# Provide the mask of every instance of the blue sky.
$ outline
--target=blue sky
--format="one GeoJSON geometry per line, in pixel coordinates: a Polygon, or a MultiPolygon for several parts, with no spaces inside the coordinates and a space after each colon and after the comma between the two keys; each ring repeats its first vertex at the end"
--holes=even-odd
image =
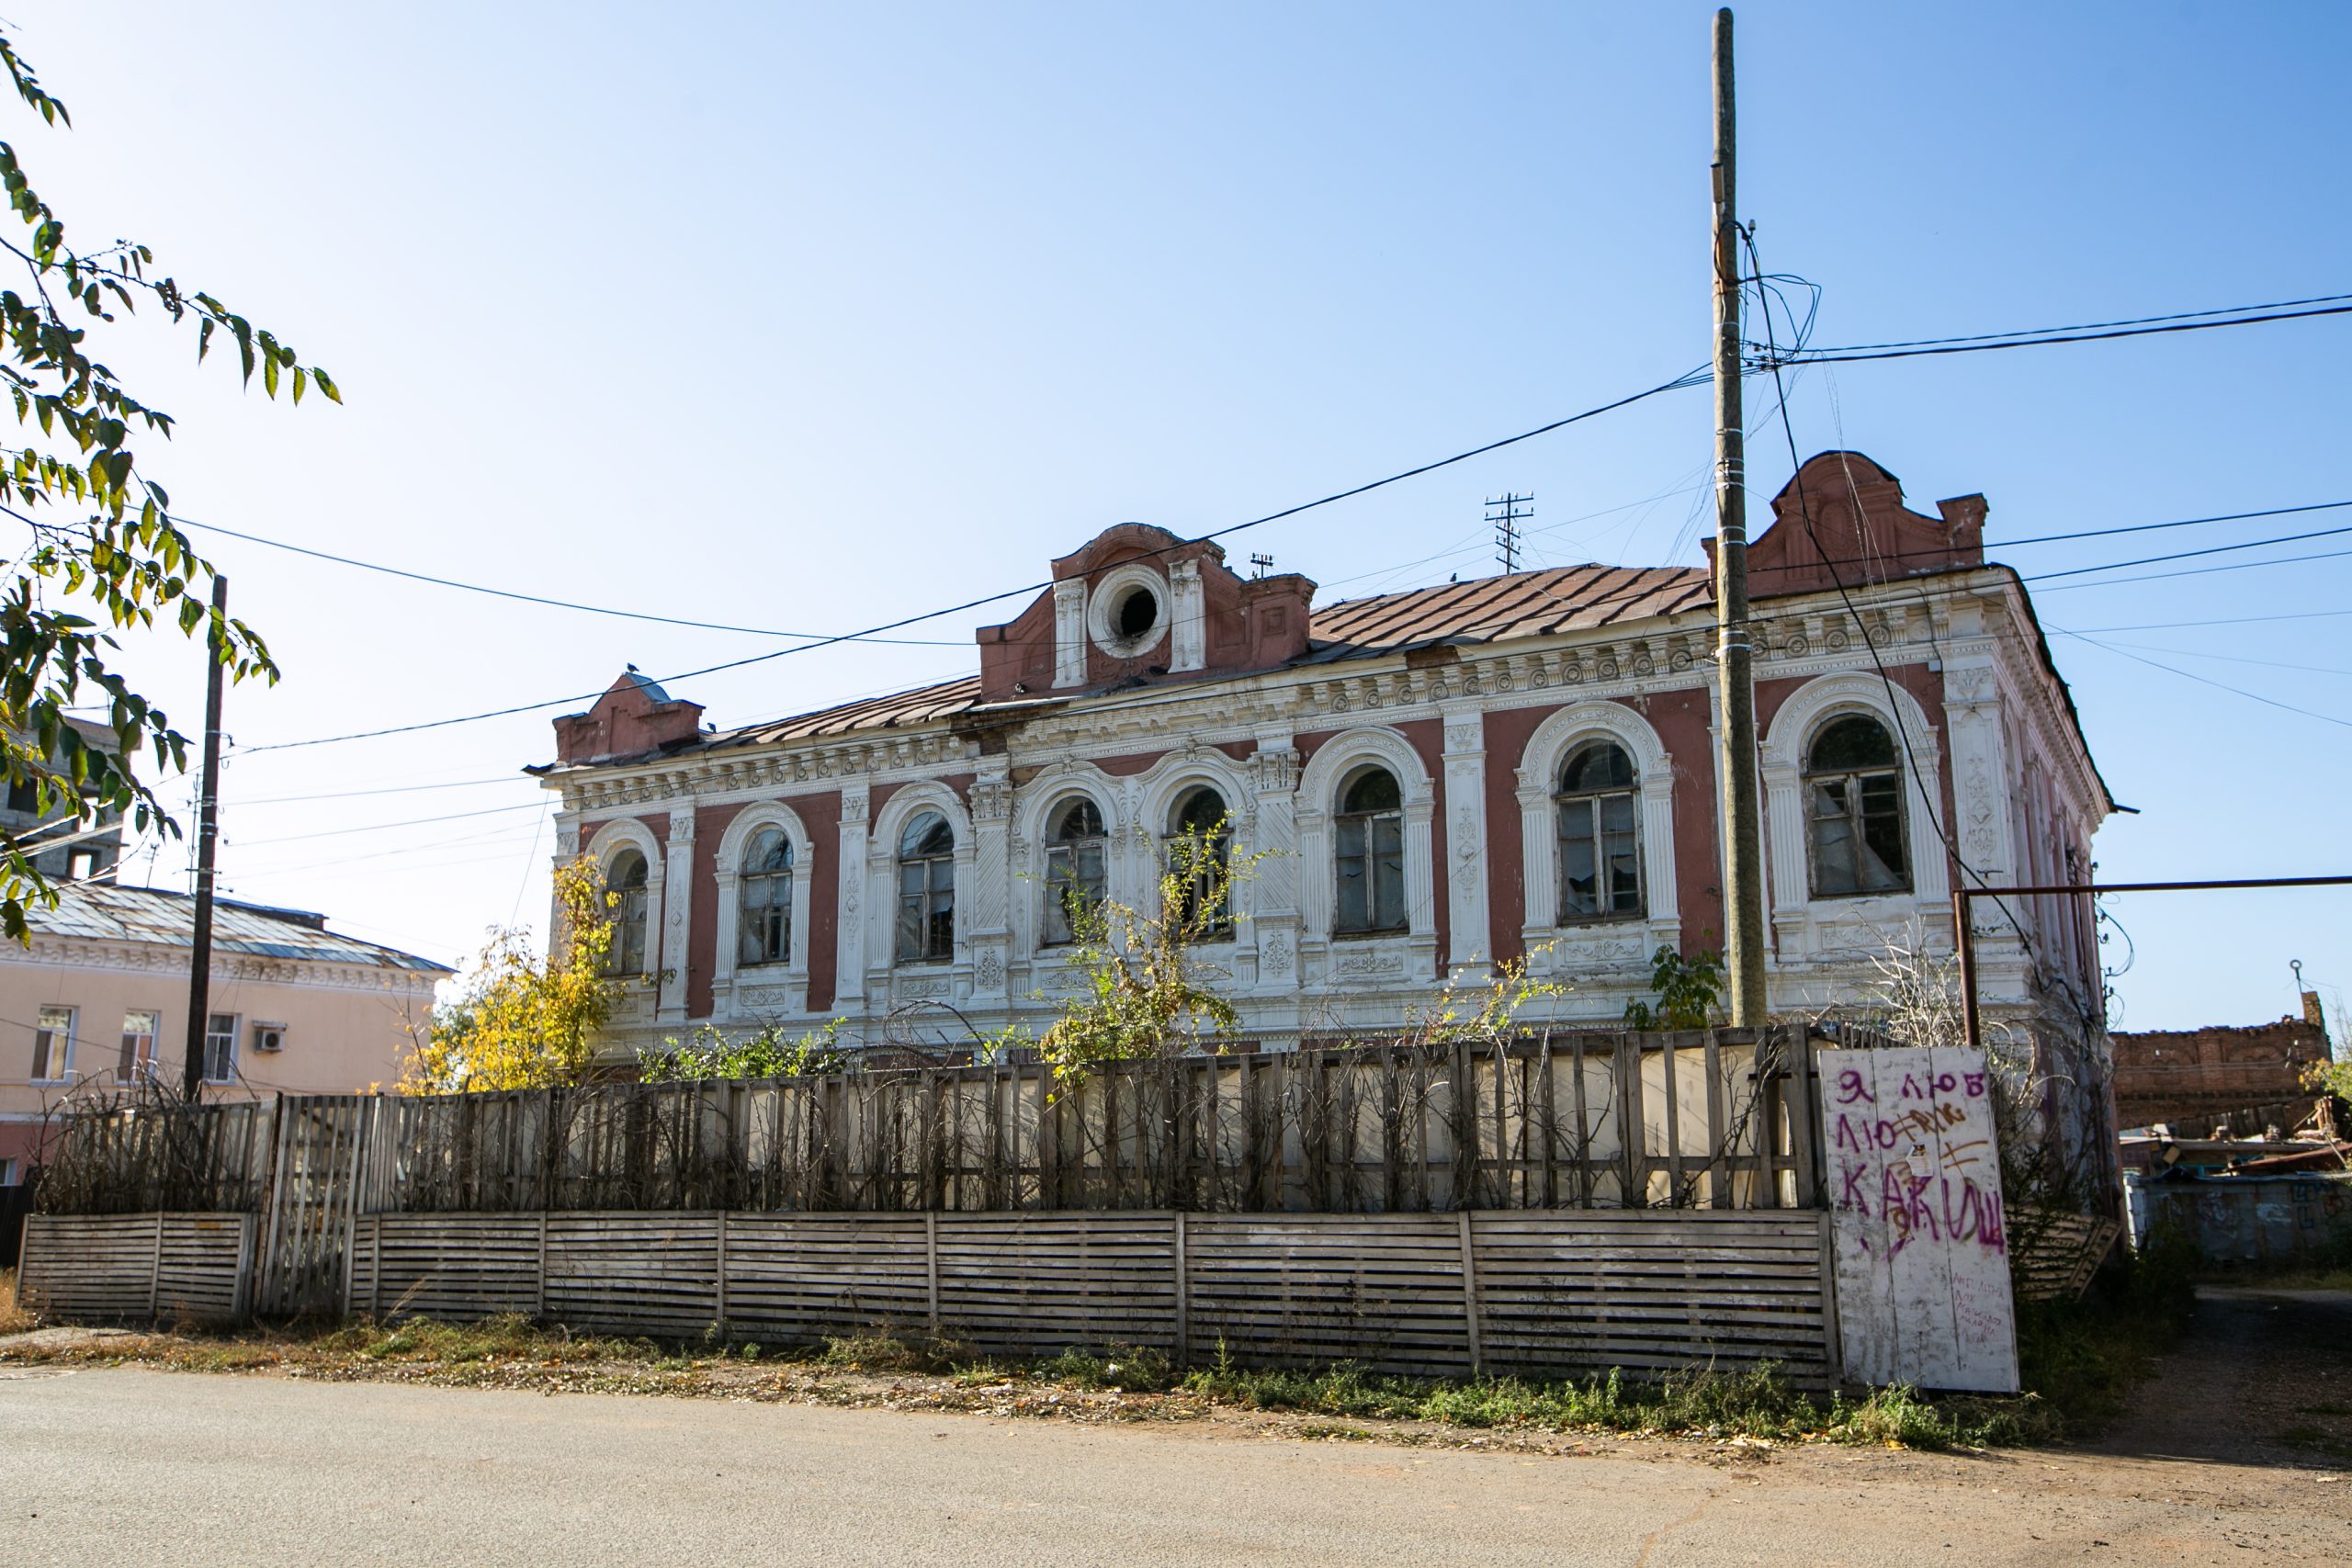
{"type": "MultiPolygon", "coordinates": [[[[413,570],[654,613],[775,628],[837,631],[1037,580],[1049,558],[1120,519],[1202,533],[1520,430],[1672,376],[1706,357],[1707,6],[761,6],[133,4],[20,6],[21,46],[76,115],[70,134],[15,118],[6,133],[77,234],[128,233],[336,372],[346,407],[273,408],[153,327],[110,354],[185,421],[172,449],[141,453],[188,517],[413,570]]],[[[1819,283],[1823,344],[2064,323],[2352,290],[2340,164],[2352,107],[2333,78],[2352,28],[2341,6],[1742,6],[1742,199],[1768,265],[1819,283]]],[[[2032,573],[2352,522],[2352,514],[2002,551],[2003,538],[2352,498],[2339,458],[2351,327],[2337,320],[1805,373],[1790,404],[1801,448],[1858,447],[1902,476],[1913,503],[1984,491],[1995,556],[2032,573]]],[[[2335,721],[2283,711],[2061,635],[2054,643],[2124,817],[2098,840],[2107,880],[2352,870],[2338,804],[2352,748],[2351,616],[2246,621],[2346,608],[2350,558],[2042,593],[2045,620],[2098,634],[2101,641],[2335,721]]],[[[550,752],[545,713],[383,740],[240,755],[226,773],[225,886],[444,959],[472,951],[488,925],[541,915],[551,837],[515,769],[550,752]]],[[[231,697],[233,739],[254,748],[594,691],[627,660],[661,674],[763,651],[775,639],[613,621],[407,584],[213,536],[241,610],[272,636],[288,678],[231,697]]],[[[1236,539],[1343,596],[1491,570],[1480,502],[1507,488],[1536,492],[1535,559],[1695,563],[1706,513],[1707,398],[1694,390],[1236,539]]],[[[2127,1026],[2257,1021],[2290,1009],[2290,958],[2325,986],[2352,984],[2352,892],[2119,902],[2139,957],[2119,983],[2127,1026]]],[[[964,671],[981,612],[909,634],[955,646],[824,650],[683,685],[722,725],[964,671]]],[[[198,666],[182,646],[128,655],[193,727],[198,666]]],[[[1789,459],[1763,433],[1750,446],[1758,521],[1789,459]]],[[[185,886],[183,848],[153,861],[157,882],[185,886]]]]}

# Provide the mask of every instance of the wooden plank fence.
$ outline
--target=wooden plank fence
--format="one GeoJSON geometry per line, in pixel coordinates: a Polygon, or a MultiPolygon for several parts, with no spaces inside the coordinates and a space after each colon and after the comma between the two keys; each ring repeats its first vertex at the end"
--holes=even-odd
{"type": "Polygon", "coordinates": [[[156,1213],[84,1216],[34,1214],[28,1219],[19,1278],[23,1301],[41,1314],[80,1322],[227,1322],[243,1317],[250,1309],[248,1284],[252,1275],[255,1219],[248,1213],[156,1213]]]}
{"type": "Polygon", "coordinates": [[[1796,1029],[1574,1035],[1505,1042],[1195,1056],[1100,1065],[1077,1082],[1058,1082],[1038,1063],[838,1073],[753,1082],[630,1084],[446,1097],[315,1096],[192,1108],[131,1105],[68,1119],[42,1180],[44,1208],[83,1213],[216,1209],[269,1213],[263,1298],[272,1311],[302,1311],[341,1270],[340,1215],[386,1212],[691,1211],[936,1212],[1178,1209],[1194,1212],[1443,1213],[1468,1208],[1811,1208],[1818,1201],[1811,1034],[1796,1029]]]}
{"type": "Polygon", "coordinates": [[[1037,1356],[1073,1347],[1148,1346],[1191,1363],[1226,1356],[1242,1365],[1303,1365],[1350,1358],[1382,1371],[1433,1376],[1484,1371],[1659,1372],[1701,1363],[1739,1368],[1774,1361],[1802,1384],[1831,1380],[1834,1329],[1824,1276],[1826,1213],[1466,1211],[1446,1215],[1227,1214],[1125,1211],[1097,1213],[768,1214],[379,1214],[361,1217],[352,1253],[351,1310],[379,1317],[537,1312],[587,1332],[684,1339],[707,1333],[777,1346],[865,1333],[940,1337],[989,1354],[1037,1356]]]}

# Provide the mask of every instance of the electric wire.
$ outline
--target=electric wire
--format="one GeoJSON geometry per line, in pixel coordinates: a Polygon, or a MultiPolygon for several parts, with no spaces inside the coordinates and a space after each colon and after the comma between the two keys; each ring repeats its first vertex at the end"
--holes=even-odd
{"type": "MultiPolygon", "coordinates": [[[[1355,497],[1535,438],[1664,393],[1704,383],[1703,367],[1665,381],[1510,436],[1169,546],[1144,553],[1140,559],[1227,536],[1355,497]]],[[[662,682],[694,679],[751,666],[848,641],[873,639],[882,634],[1049,589],[1053,583],[1047,580],[892,620],[877,626],[662,677],[662,682]]],[[[539,711],[602,695],[601,690],[457,716],[339,735],[241,747],[237,754],[250,755],[400,735],[539,711]]]]}
{"type": "Polygon", "coordinates": [[[821,634],[701,621],[589,604],[488,586],[360,559],[196,520],[174,513],[169,519],[175,524],[353,568],[433,585],[522,603],[599,615],[696,629],[815,641],[862,641],[909,646],[961,646],[940,640],[886,638],[855,634],[835,637],[821,634]]]}
{"type": "Polygon", "coordinates": [[[1792,366],[1849,363],[1955,355],[2201,331],[2283,321],[2352,314],[2352,303],[2307,310],[2241,316],[2224,320],[2176,321],[2169,324],[2049,335],[1864,352],[1838,349],[1809,351],[1784,360],[1774,352],[1765,363],[1771,369],[1785,364],[1792,366]]]}
{"type": "MultiPolygon", "coordinates": [[[[2254,312],[2300,309],[2303,307],[2352,301],[2352,294],[2327,295],[2142,317],[2000,332],[1842,345],[1819,352],[1846,353],[1928,346],[2121,328],[2222,316],[2234,316],[2254,312]]],[[[1772,275],[1775,279],[1798,282],[1815,289],[1817,300],[1819,288],[1792,275],[1772,275]]]]}
{"type": "MultiPolygon", "coordinates": [[[[1913,791],[1922,802],[1929,823],[1945,848],[1952,864],[1987,894],[2007,919],[2030,954],[2038,955],[2037,944],[2016,915],[1981,873],[1969,863],[1944,824],[1938,806],[1917,783],[1926,776],[1918,765],[1894,683],[1873,639],[1864,634],[1860,639],[1885,690],[1888,711],[1904,750],[1913,791]]],[[[1868,627],[1835,567],[1831,565],[1813,525],[1809,502],[1804,488],[1804,471],[1783,389],[1779,412],[1794,475],[1799,516],[1806,536],[1827,570],[1841,603],[1858,628],[1867,634],[1868,627]]],[[[1751,231],[1738,230],[1755,271],[1762,273],[1751,231]]],[[[1770,302],[1762,303],[1759,310],[1770,345],[1774,336],[1770,302]]],[[[1771,356],[1776,389],[1781,379],[1777,348],[1771,356]]]]}
{"type": "Polygon", "coordinates": [[[2140,663],[2278,709],[2352,729],[2352,719],[2305,708],[2253,692],[2130,651],[2124,648],[2079,633],[2051,626],[2051,630],[2140,663]]]}

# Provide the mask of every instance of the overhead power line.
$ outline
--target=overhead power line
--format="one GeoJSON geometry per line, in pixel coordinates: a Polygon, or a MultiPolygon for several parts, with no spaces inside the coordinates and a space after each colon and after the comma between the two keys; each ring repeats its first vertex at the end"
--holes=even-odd
{"type": "MultiPolygon", "coordinates": [[[[1535,438],[1667,392],[1705,383],[1704,366],[1668,380],[1514,434],[1333,493],[1145,553],[1141,559],[1236,534],[1350,499],[1535,438]]],[[[662,682],[688,680],[735,670],[852,640],[874,640],[882,634],[1050,589],[1050,579],[903,617],[855,632],[828,636],[793,647],[662,677],[662,682]]],[[[347,734],[239,748],[244,755],[376,739],[535,712],[601,696],[601,690],[483,712],[347,734]]]]}
{"type": "Polygon", "coordinates": [[[2295,310],[2312,306],[2352,302],[2352,294],[2335,294],[2158,315],[2000,332],[1844,345],[1815,351],[1825,354],[1845,354],[2091,332],[2251,313],[2295,310]]]}
{"type": "Polygon", "coordinates": [[[1860,347],[1797,350],[1783,355],[1769,351],[1764,367],[1845,363],[1962,354],[2211,330],[2291,320],[2352,314],[2352,304],[2334,304],[2296,310],[2272,311],[2212,320],[2176,321],[2167,323],[2096,331],[2079,331],[2031,336],[2008,336],[1988,341],[1951,342],[1939,344],[1871,350],[1860,347]]]}
{"type": "Polygon", "coordinates": [[[2352,719],[2292,705],[2135,653],[2115,644],[2052,626],[2052,630],[2142,664],[2275,708],[2352,729],[2352,719]]]}
{"type": "Polygon", "coordinates": [[[491,597],[610,617],[690,628],[778,637],[833,641],[855,640],[911,646],[963,646],[952,642],[876,637],[858,633],[837,636],[708,622],[588,604],[474,583],[361,559],[263,536],[218,525],[200,523],[175,513],[170,519],[175,524],[360,570],[491,597]]]}

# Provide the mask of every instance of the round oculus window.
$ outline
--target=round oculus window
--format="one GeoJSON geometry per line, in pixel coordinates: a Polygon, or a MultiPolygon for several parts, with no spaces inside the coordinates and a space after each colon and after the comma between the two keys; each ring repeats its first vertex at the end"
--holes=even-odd
{"type": "Polygon", "coordinates": [[[1170,624],[1168,587],[1162,578],[1139,563],[1129,563],[1114,569],[1095,585],[1087,609],[1087,628],[1093,641],[1105,653],[1118,660],[1139,659],[1166,639],[1170,624]]]}
{"type": "Polygon", "coordinates": [[[1112,624],[1120,640],[1131,640],[1140,638],[1151,631],[1157,623],[1159,609],[1157,597],[1148,588],[1138,586],[1128,591],[1120,601],[1112,624]]]}

